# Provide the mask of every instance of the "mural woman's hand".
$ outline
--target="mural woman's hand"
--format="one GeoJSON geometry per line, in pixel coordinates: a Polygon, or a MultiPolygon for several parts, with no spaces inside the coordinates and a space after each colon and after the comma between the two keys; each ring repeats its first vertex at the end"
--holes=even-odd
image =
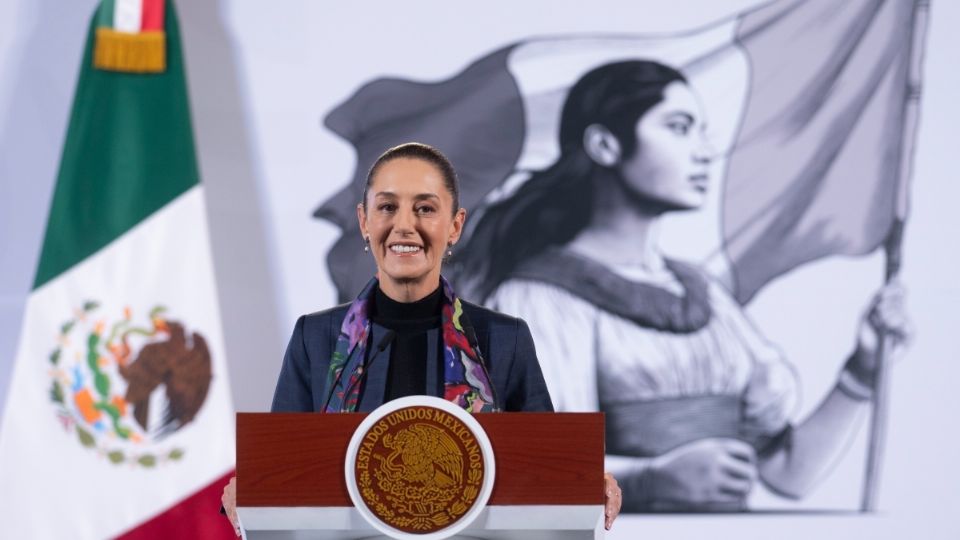
{"type": "Polygon", "coordinates": [[[860,324],[856,349],[847,366],[857,379],[870,386],[878,364],[877,353],[881,336],[889,336],[892,347],[891,355],[895,357],[903,350],[912,337],[913,332],[905,307],[905,290],[898,280],[893,280],[880,289],[871,302],[869,307],[860,324]]]}
{"type": "Polygon", "coordinates": [[[700,509],[713,507],[731,509],[739,508],[758,477],[755,451],[751,446],[739,440],[722,438],[706,438],[683,445],[656,458],[647,474],[647,495],[653,503],[676,504],[679,508],[700,509]]]}

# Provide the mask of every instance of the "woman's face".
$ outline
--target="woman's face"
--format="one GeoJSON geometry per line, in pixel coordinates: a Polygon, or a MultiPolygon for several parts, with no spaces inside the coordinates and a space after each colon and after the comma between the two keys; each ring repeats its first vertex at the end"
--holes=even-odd
{"type": "Polygon", "coordinates": [[[366,211],[360,204],[357,209],[361,233],[369,240],[370,249],[377,265],[382,289],[389,297],[396,287],[423,286],[422,297],[432,292],[439,282],[441,263],[447,247],[459,239],[465,216],[464,209],[454,209],[452,196],[445,186],[441,172],[430,163],[420,159],[396,158],[383,164],[376,173],[368,190],[366,211]]]}
{"type": "Polygon", "coordinates": [[[619,170],[628,190],[663,211],[698,208],[704,203],[709,181],[710,148],[705,136],[704,114],[700,102],[685,83],[676,80],[665,87],[663,100],[645,113],[638,121],[635,127],[638,145],[631,157],[622,161],[619,170]]]}

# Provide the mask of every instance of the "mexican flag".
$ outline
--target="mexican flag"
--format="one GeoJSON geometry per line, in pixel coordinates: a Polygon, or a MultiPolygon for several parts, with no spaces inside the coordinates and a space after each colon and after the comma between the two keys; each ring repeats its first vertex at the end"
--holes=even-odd
{"type": "Polygon", "coordinates": [[[233,414],[205,212],[204,191],[199,181],[176,17],[171,2],[147,0],[104,0],[92,20],[34,285],[27,305],[0,430],[0,500],[4,538],[233,537],[229,524],[218,512],[220,491],[234,468],[233,414]]]}

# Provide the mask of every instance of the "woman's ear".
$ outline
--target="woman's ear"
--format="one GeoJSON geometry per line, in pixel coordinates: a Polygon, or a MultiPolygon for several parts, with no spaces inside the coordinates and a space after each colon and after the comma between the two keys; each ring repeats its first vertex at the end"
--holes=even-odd
{"type": "Polygon", "coordinates": [[[368,236],[366,224],[366,214],[363,203],[358,203],[356,209],[358,221],[359,228],[363,238],[366,239],[368,236]]]}
{"type": "Polygon", "coordinates": [[[451,235],[449,236],[448,243],[452,245],[457,243],[461,237],[466,217],[466,211],[464,208],[460,208],[454,216],[453,225],[453,229],[451,235]]]}
{"type": "Polygon", "coordinates": [[[612,167],[618,164],[622,156],[621,146],[616,137],[612,134],[608,128],[600,124],[591,124],[584,130],[583,141],[583,145],[586,152],[591,159],[598,164],[605,167],[612,167]]]}

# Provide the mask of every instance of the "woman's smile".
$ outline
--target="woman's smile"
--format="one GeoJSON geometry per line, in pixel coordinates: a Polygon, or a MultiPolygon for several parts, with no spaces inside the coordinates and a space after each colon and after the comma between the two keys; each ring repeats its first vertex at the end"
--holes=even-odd
{"type": "Polygon", "coordinates": [[[416,244],[402,243],[394,243],[389,245],[388,246],[388,250],[394,254],[401,257],[409,257],[420,254],[422,250],[421,246],[416,244]]]}

